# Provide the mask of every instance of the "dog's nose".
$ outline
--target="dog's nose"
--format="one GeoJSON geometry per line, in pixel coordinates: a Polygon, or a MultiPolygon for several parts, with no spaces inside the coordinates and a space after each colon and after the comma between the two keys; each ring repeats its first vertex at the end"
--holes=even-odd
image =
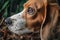
{"type": "Polygon", "coordinates": [[[7,25],[11,25],[12,23],[12,22],[11,18],[7,18],[5,21],[5,22],[7,25]]]}

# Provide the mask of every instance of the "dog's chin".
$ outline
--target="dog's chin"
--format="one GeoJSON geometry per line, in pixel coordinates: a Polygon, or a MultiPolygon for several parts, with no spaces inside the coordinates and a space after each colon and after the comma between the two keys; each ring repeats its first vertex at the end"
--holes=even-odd
{"type": "Polygon", "coordinates": [[[22,35],[33,32],[27,28],[19,29],[17,29],[12,26],[13,27],[8,27],[9,30],[14,33],[20,35],[22,35]]]}
{"type": "Polygon", "coordinates": [[[16,34],[21,35],[33,32],[27,28],[26,28],[24,24],[22,25],[23,24],[18,24],[18,23],[14,25],[8,25],[8,29],[12,32],[16,34]]]}

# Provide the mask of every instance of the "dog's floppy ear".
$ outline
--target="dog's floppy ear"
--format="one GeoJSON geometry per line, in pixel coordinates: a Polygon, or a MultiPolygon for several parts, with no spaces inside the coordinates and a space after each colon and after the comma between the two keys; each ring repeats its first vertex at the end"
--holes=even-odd
{"type": "Polygon", "coordinates": [[[47,14],[47,0],[43,0],[43,4],[44,10],[43,17],[43,21],[41,25],[40,34],[41,40],[44,40],[43,37],[44,39],[43,35],[42,31],[43,33],[43,25],[45,22],[47,14]]]}

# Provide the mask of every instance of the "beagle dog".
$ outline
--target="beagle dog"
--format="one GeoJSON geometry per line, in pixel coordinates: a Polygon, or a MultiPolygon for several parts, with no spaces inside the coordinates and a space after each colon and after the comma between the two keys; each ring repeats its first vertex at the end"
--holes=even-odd
{"type": "Polygon", "coordinates": [[[7,24],[8,28],[10,31],[19,35],[30,33],[36,31],[40,31],[40,34],[41,40],[48,40],[48,39],[50,35],[51,30],[52,30],[56,27],[57,27],[58,18],[59,16],[58,17],[59,14],[57,5],[53,4],[48,4],[47,0],[29,0],[23,5],[24,7],[23,11],[10,17],[5,20],[6,24],[7,24]]]}

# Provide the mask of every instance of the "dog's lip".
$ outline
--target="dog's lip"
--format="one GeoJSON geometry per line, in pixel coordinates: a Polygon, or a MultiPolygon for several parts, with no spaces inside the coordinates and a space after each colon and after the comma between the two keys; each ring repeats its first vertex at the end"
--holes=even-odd
{"type": "Polygon", "coordinates": [[[14,25],[12,25],[6,24],[6,27],[10,27],[14,25]]]}
{"type": "Polygon", "coordinates": [[[14,31],[21,31],[24,32],[22,31],[29,33],[33,32],[32,31],[28,29],[23,28],[21,29],[17,29],[14,31]]]}
{"type": "Polygon", "coordinates": [[[21,30],[25,29],[23,28],[21,29],[16,29],[15,31],[21,30]]]}

